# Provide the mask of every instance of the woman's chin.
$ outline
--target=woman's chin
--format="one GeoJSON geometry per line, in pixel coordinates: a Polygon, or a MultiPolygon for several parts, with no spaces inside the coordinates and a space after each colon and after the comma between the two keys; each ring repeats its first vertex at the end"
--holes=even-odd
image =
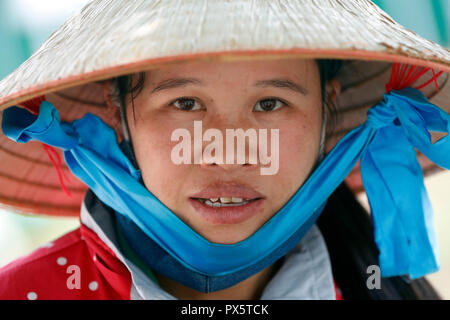
{"type": "Polygon", "coordinates": [[[205,239],[212,243],[223,244],[234,244],[242,241],[248,238],[252,235],[258,230],[258,226],[263,225],[263,222],[259,223],[252,221],[247,221],[247,223],[235,224],[224,224],[220,225],[216,224],[211,224],[199,223],[200,226],[192,229],[205,239]]]}

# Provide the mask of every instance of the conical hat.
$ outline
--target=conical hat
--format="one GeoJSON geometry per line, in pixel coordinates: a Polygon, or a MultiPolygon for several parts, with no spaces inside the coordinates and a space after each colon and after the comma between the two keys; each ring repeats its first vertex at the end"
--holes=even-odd
{"type": "MultiPolygon", "coordinates": [[[[421,89],[430,101],[446,111],[450,111],[450,51],[413,33],[396,22],[369,0],[279,0],[265,1],[243,0],[186,1],[170,0],[94,0],[64,24],[20,67],[0,82],[0,110],[45,94],[47,99],[59,110],[62,121],[72,121],[89,112],[99,115],[117,131],[119,142],[122,136],[117,110],[109,109],[103,98],[103,81],[117,76],[151,69],[162,65],[195,60],[212,60],[233,61],[249,59],[312,58],[346,59],[338,78],[343,86],[337,105],[337,127],[328,134],[326,150],[330,150],[342,136],[365,121],[368,108],[381,100],[391,73],[392,62],[431,68],[429,72],[417,80],[416,87],[427,82],[437,72],[443,72],[437,80],[421,89]]],[[[0,204],[21,212],[54,215],[77,215],[87,187],[71,173],[64,163],[63,171],[72,181],[66,185],[72,194],[71,199],[61,190],[60,183],[52,163],[39,142],[18,144],[0,134],[0,204]]],[[[359,169],[357,165],[346,180],[355,192],[363,191],[359,169]]],[[[419,152],[419,160],[427,175],[439,169],[419,152]]]]}

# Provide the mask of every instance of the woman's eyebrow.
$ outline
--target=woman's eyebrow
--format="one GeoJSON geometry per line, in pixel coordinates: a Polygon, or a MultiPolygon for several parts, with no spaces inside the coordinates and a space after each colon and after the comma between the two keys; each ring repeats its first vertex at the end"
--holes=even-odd
{"type": "Polygon", "coordinates": [[[201,80],[196,78],[172,78],[163,81],[159,83],[158,84],[152,91],[151,93],[154,93],[160,91],[174,88],[181,87],[191,84],[203,86],[206,84],[201,80]]]}
{"type": "Polygon", "coordinates": [[[263,87],[270,87],[285,88],[291,90],[292,90],[303,95],[307,95],[308,94],[308,90],[304,87],[288,79],[282,78],[273,78],[275,79],[261,80],[256,82],[254,86],[263,87]]]}
{"type": "MultiPolygon", "coordinates": [[[[304,95],[308,95],[308,90],[304,87],[298,84],[291,80],[283,78],[272,78],[274,79],[260,80],[255,82],[254,86],[261,87],[270,87],[283,88],[291,90],[304,95]]],[[[157,86],[150,92],[152,93],[175,88],[182,87],[188,85],[193,85],[206,86],[205,82],[197,78],[170,78],[172,79],[167,79],[157,84],[157,86]]]]}

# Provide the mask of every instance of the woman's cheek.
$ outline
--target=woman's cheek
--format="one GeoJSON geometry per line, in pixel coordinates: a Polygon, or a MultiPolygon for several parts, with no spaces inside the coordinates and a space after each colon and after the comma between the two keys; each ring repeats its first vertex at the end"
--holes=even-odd
{"type": "Polygon", "coordinates": [[[173,164],[170,157],[171,153],[171,127],[165,127],[158,123],[153,121],[147,121],[144,128],[139,123],[134,141],[137,159],[142,172],[144,181],[149,190],[157,192],[157,190],[165,186],[166,182],[174,174],[175,164],[173,164]]]}
{"type": "Polygon", "coordinates": [[[314,164],[318,154],[319,149],[320,137],[315,131],[317,131],[305,124],[301,124],[294,127],[286,127],[280,130],[279,156],[279,174],[289,179],[291,192],[293,190],[297,190],[299,186],[303,184],[305,179],[309,174],[314,164]]]}

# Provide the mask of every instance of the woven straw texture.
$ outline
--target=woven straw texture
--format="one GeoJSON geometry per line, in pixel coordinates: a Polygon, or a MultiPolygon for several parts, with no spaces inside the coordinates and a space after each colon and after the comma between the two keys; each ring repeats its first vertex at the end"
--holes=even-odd
{"type": "MultiPolygon", "coordinates": [[[[100,81],[120,75],[146,70],[168,63],[176,63],[198,59],[216,59],[227,60],[289,58],[338,58],[348,60],[339,76],[343,89],[337,105],[339,111],[335,131],[328,131],[327,150],[331,149],[342,136],[365,120],[367,109],[381,99],[388,81],[392,62],[397,62],[429,67],[446,72],[438,79],[439,92],[433,84],[422,90],[431,101],[446,110],[450,111],[450,51],[407,30],[368,0],[177,0],[95,0],[61,26],[24,64],[0,82],[0,110],[43,94],[59,109],[62,121],[70,121],[81,117],[87,112],[98,114],[117,130],[119,142],[122,136],[117,110],[108,109],[103,99],[103,87],[100,81]]],[[[64,166],[65,174],[72,177],[68,187],[74,198],[68,198],[61,190],[56,172],[40,143],[16,144],[0,134],[0,203],[22,212],[56,215],[77,215],[87,187],[64,166]]],[[[363,191],[358,165],[346,179],[355,192],[363,191]]],[[[419,159],[426,174],[439,170],[418,152],[419,159]]],[[[431,72],[419,79],[418,84],[426,82],[432,76],[431,72]]]]}

